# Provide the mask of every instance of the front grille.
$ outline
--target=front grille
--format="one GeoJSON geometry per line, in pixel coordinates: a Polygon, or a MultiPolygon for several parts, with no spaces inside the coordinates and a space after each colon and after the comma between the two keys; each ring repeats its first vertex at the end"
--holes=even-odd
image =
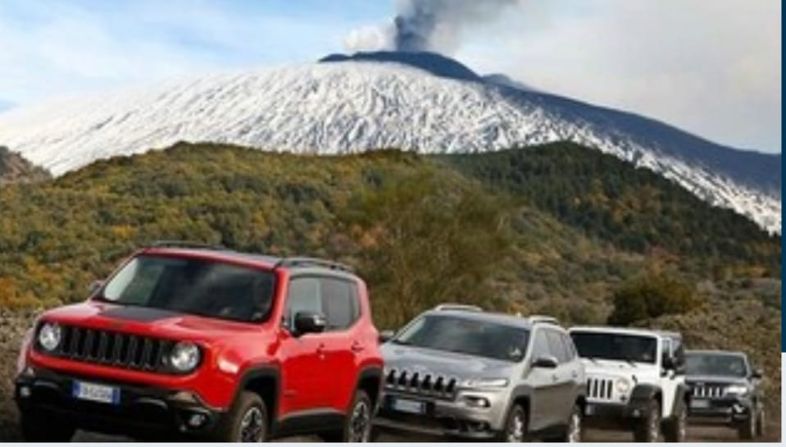
{"type": "Polygon", "coordinates": [[[404,370],[391,369],[387,375],[385,386],[389,389],[439,398],[448,399],[452,399],[455,395],[457,380],[458,379],[441,375],[427,373],[415,372],[404,370]]]}
{"type": "Polygon", "coordinates": [[[699,385],[694,385],[692,388],[692,396],[699,398],[716,398],[723,397],[724,393],[724,386],[717,384],[703,384],[699,385]]]}
{"type": "Polygon", "coordinates": [[[604,378],[587,378],[587,397],[591,399],[602,400],[611,400],[613,392],[613,380],[604,378]]]}
{"type": "Polygon", "coordinates": [[[62,337],[59,347],[52,355],[72,360],[143,371],[149,371],[166,372],[165,358],[175,343],[171,341],[149,337],[104,330],[73,326],[61,325],[62,337]]]}

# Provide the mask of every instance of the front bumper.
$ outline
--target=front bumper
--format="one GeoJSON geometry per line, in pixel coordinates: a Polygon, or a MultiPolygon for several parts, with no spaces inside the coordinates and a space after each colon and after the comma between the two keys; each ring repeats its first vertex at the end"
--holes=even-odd
{"type": "Polygon", "coordinates": [[[693,397],[690,402],[689,409],[689,416],[692,422],[704,424],[729,424],[746,420],[750,415],[753,404],[749,398],[742,396],[725,396],[727,397],[709,398],[701,398],[693,397]]]}
{"type": "Polygon", "coordinates": [[[503,430],[507,399],[504,390],[482,391],[460,391],[454,399],[435,399],[424,396],[397,393],[386,391],[373,424],[379,429],[390,431],[409,432],[435,436],[483,440],[493,439],[503,430]],[[395,399],[402,399],[422,403],[422,414],[405,413],[394,408],[395,399]],[[467,398],[478,400],[483,398],[489,405],[484,407],[474,407],[467,405],[467,398]]]}
{"type": "Polygon", "coordinates": [[[642,419],[646,414],[648,401],[642,400],[632,399],[625,403],[609,402],[588,401],[585,407],[585,425],[595,428],[608,429],[630,428],[632,422],[642,419]]]}
{"type": "Polygon", "coordinates": [[[169,434],[200,435],[210,432],[224,414],[206,405],[193,393],[109,381],[97,378],[72,376],[45,369],[28,370],[15,380],[15,400],[21,412],[29,412],[37,417],[52,417],[72,423],[78,428],[105,433],[132,435],[130,436],[169,434]],[[71,395],[75,380],[119,388],[119,398],[116,404],[100,403],[77,399],[71,395]]]}

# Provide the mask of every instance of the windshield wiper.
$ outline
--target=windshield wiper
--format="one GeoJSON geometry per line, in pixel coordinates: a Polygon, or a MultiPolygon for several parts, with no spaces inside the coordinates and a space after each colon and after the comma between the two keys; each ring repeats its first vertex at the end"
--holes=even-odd
{"type": "Polygon", "coordinates": [[[629,358],[625,358],[624,361],[628,362],[627,363],[633,367],[638,367],[638,363],[633,360],[629,358]]]}

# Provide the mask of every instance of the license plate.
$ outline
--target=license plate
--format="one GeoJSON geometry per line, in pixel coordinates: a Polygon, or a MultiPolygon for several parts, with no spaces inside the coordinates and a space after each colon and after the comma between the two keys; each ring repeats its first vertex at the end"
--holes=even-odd
{"type": "Polygon", "coordinates": [[[74,398],[82,400],[117,405],[120,401],[120,392],[119,388],[108,386],[84,382],[74,381],[73,383],[72,394],[74,398]]]}
{"type": "Polygon", "coordinates": [[[397,411],[413,414],[425,414],[426,410],[426,406],[425,403],[406,399],[394,399],[392,402],[392,408],[397,411]]]}
{"type": "Polygon", "coordinates": [[[585,408],[585,415],[588,416],[593,416],[597,411],[596,407],[595,406],[591,404],[587,404],[585,408]]]}
{"type": "Polygon", "coordinates": [[[690,405],[693,408],[697,408],[702,409],[709,408],[710,404],[708,400],[698,399],[693,399],[695,400],[691,400],[690,405]]]}

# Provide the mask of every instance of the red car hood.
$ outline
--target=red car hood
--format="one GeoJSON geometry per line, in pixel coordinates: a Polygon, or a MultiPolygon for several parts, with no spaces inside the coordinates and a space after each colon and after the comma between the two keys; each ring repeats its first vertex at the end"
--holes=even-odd
{"type": "Polygon", "coordinates": [[[178,312],[135,306],[122,306],[96,301],[88,301],[51,310],[42,315],[41,320],[56,322],[63,324],[164,338],[195,341],[228,340],[235,337],[246,337],[252,334],[262,334],[267,323],[244,323],[186,314],[178,312]]]}

